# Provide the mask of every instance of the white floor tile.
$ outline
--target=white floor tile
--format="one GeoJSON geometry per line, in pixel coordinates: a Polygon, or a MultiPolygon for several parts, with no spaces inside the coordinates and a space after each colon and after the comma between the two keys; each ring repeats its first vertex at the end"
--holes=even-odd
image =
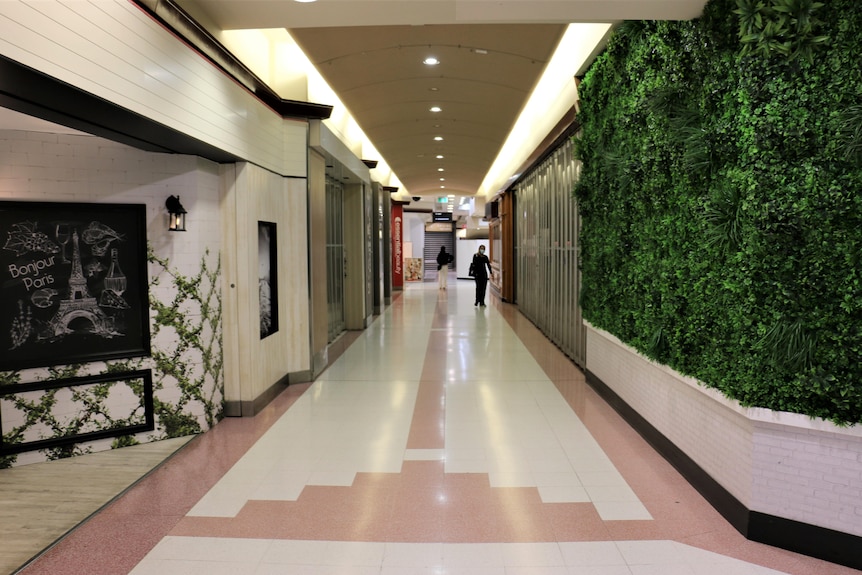
{"type": "Polygon", "coordinates": [[[144,559],[151,560],[188,560],[192,561],[259,562],[267,552],[271,544],[271,540],[257,539],[238,539],[207,537],[189,537],[167,536],[156,545],[144,559]]]}
{"type": "Polygon", "coordinates": [[[504,564],[502,549],[502,544],[496,543],[464,543],[462,544],[445,544],[443,547],[443,564],[445,569],[450,570],[454,567],[493,567],[502,568],[504,564]]]}
{"type": "Polygon", "coordinates": [[[352,486],[356,473],[349,471],[315,471],[311,473],[308,481],[308,485],[323,486],[352,486]]]}
{"type": "Polygon", "coordinates": [[[443,449],[406,449],[404,453],[404,461],[441,461],[445,459],[446,455],[446,451],[443,449]]]}
{"type": "Polygon", "coordinates": [[[325,541],[305,541],[283,540],[273,540],[260,562],[265,563],[288,565],[320,565],[325,564],[327,549],[329,542],[325,541]]]}
{"type": "Polygon", "coordinates": [[[652,516],[643,504],[637,501],[628,502],[606,501],[597,501],[593,500],[593,504],[597,512],[602,519],[607,521],[612,520],[653,520],[652,516]]]}
{"type": "Polygon", "coordinates": [[[630,568],[632,575],[695,575],[690,565],[670,564],[655,564],[653,565],[632,565],[630,568]]]}
{"type": "Polygon", "coordinates": [[[573,472],[565,472],[561,473],[549,472],[532,472],[536,487],[551,486],[581,486],[581,484],[577,474],[573,472]]]}
{"type": "Polygon", "coordinates": [[[690,554],[677,543],[673,541],[664,540],[660,541],[636,541],[620,541],[616,543],[617,547],[628,565],[649,565],[660,564],[664,565],[679,564],[687,564],[690,554]]]}
{"type": "Polygon", "coordinates": [[[402,567],[441,568],[443,564],[443,543],[386,543],[382,564],[383,568],[402,567]]]}
{"type": "Polygon", "coordinates": [[[557,543],[511,543],[503,546],[503,555],[506,566],[532,567],[565,566],[561,551],[557,543]]]}
{"type": "Polygon", "coordinates": [[[489,466],[487,461],[477,460],[458,460],[454,461],[446,460],[445,465],[445,473],[489,473],[489,466]]]}
{"type": "Polygon", "coordinates": [[[489,480],[491,487],[506,487],[510,488],[533,487],[536,482],[531,472],[497,472],[491,471],[489,474],[489,480]]]}
{"type": "Polygon", "coordinates": [[[589,565],[587,566],[573,566],[568,568],[569,575],[632,575],[631,569],[624,565],[589,565]]]}
{"type": "Polygon", "coordinates": [[[326,547],[326,564],[354,566],[380,566],[383,561],[385,550],[385,544],[378,542],[355,542],[345,541],[343,542],[329,542],[326,547]]]}
{"type": "Polygon", "coordinates": [[[620,485],[586,485],[584,486],[592,501],[597,502],[639,502],[636,494],[624,483],[620,485]]]}
{"type": "Polygon", "coordinates": [[[624,557],[615,543],[611,541],[598,541],[594,542],[561,542],[559,545],[565,564],[570,566],[625,565],[626,563],[624,557]]]}
{"type": "Polygon", "coordinates": [[[258,563],[203,561],[184,560],[174,559],[172,560],[148,560],[141,562],[129,575],[235,575],[241,573],[253,574],[257,571],[258,563]]]}
{"type": "Polygon", "coordinates": [[[546,503],[580,503],[589,502],[590,499],[585,489],[578,485],[572,485],[564,486],[539,486],[538,491],[542,501],[546,503]]]}
{"type": "Polygon", "coordinates": [[[506,566],[505,571],[506,575],[570,575],[570,569],[564,566],[506,566]]]}

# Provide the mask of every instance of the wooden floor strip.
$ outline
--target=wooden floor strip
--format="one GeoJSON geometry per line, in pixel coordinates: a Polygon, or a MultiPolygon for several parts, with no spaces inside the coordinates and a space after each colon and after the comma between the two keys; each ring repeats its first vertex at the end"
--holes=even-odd
{"type": "Polygon", "coordinates": [[[0,471],[0,548],[0,573],[11,574],[115,498],[185,445],[193,436],[189,436],[74,457],[50,462],[29,464],[0,471]]]}

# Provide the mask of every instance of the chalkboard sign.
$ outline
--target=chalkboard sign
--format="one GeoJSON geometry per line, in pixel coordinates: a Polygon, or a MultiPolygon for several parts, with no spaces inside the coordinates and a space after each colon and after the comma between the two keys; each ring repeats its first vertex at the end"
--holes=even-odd
{"type": "Polygon", "coordinates": [[[146,252],[146,211],[144,205],[14,202],[0,202],[0,371],[150,355],[150,346],[146,252]]]}

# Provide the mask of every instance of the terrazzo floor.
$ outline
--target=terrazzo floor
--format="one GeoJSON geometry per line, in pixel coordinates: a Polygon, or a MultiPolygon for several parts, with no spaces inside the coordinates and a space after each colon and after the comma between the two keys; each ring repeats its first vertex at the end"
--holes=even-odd
{"type": "Polygon", "coordinates": [[[486,308],[473,306],[473,283],[452,278],[446,291],[435,283],[410,284],[365,331],[344,335],[339,356],[314,383],[290,386],[254,418],[229,418],[193,441],[139,483],[24,568],[24,575],[107,574],[162,575],[278,574],[663,575],[850,575],[858,571],[745,540],[660,456],[588,387],[582,372],[512,306],[491,300],[486,308]]]}

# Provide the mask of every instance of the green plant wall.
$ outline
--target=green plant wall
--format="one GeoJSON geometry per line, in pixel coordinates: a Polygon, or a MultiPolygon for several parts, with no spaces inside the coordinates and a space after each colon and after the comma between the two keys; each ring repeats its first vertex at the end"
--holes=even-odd
{"type": "Polygon", "coordinates": [[[575,190],[582,216],[581,265],[583,272],[582,306],[585,318],[655,360],[697,379],[746,405],[802,413],[846,424],[862,422],[862,58],[862,4],[854,0],[832,0],[824,5],[796,0],[713,0],[700,19],[688,22],[628,22],[621,25],[580,84],[582,134],[576,148],[584,170],[575,190]]]}

